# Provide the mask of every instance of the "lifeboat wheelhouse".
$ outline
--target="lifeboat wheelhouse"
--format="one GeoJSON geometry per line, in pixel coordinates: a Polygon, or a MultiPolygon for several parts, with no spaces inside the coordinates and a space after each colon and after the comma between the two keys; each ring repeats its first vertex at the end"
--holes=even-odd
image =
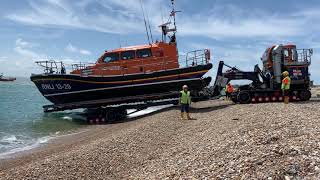
{"type": "Polygon", "coordinates": [[[158,71],[174,69],[179,67],[176,43],[171,43],[157,42],[149,45],[134,46],[116,49],[111,51],[107,51],[99,58],[94,66],[90,66],[84,69],[76,69],[71,72],[71,74],[93,75],[102,76],[109,76],[130,74],[147,73],[157,72],[158,71]]]}

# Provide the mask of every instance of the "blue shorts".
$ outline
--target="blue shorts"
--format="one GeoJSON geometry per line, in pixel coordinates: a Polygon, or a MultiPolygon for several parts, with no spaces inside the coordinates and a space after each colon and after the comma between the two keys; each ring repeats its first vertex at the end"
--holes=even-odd
{"type": "Polygon", "coordinates": [[[283,96],[289,96],[290,94],[290,90],[283,90],[283,96]]]}
{"type": "Polygon", "coordinates": [[[189,104],[181,104],[181,112],[184,112],[189,113],[189,104]]]}

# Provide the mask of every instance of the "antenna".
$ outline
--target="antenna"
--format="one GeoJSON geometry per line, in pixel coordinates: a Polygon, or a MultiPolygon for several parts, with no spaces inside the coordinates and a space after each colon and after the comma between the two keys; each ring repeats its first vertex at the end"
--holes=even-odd
{"type": "Polygon", "coordinates": [[[173,16],[174,20],[174,26],[176,29],[176,22],[175,15],[176,11],[175,13],[175,7],[174,0],[171,0],[172,8],[173,9],[170,15],[171,16],[173,16]]]}
{"type": "Polygon", "coordinates": [[[128,42],[126,37],[126,42],[125,40],[126,46],[128,46],[128,42]]]}
{"type": "Polygon", "coordinates": [[[121,42],[121,37],[119,33],[119,39],[118,37],[119,43],[119,47],[121,48],[122,47],[121,42]]]}
{"type": "Polygon", "coordinates": [[[164,19],[163,10],[163,6],[161,4],[160,8],[161,14],[161,18],[162,22],[160,23],[164,24],[164,19]]]}
{"type": "Polygon", "coordinates": [[[150,41],[148,29],[146,20],[143,7],[142,4],[142,0],[140,0],[140,4],[143,15],[145,27],[147,35],[148,43],[151,44],[150,41]]]}
{"type": "Polygon", "coordinates": [[[172,11],[170,15],[171,16],[173,16],[174,29],[176,30],[177,29],[176,24],[176,13],[178,12],[182,12],[180,11],[176,11],[175,8],[175,0],[171,0],[172,7],[172,11]]]}
{"type": "Polygon", "coordinates": [[[177,31],[176,23],[176,19],[175,17],[177,12],[182,12],[180,11],[176,11],[175,8],[174,0],[171,0],[172,8],[172,10],[168,19],[167,23],[162,24],[158,27],[160,27],[162,31],[162,41],[165,42],[166,42],[166,37],[169,32],[172,32],[173,34],[170,38],[170,43],[176,43],[176,39],[175,35],[177,31]],[[173,26],[175,27],[171,28],[169,26],[172,22],[172,18],[174,22],[173,21],[173,26]]]}
{"type": "Polygon", "coordinates": [[[150,24],[148,13],[148,10],[146,10],[147,19],[150,33],[151,39],[152,44],[153,42],[153,37],[150,24]]]}

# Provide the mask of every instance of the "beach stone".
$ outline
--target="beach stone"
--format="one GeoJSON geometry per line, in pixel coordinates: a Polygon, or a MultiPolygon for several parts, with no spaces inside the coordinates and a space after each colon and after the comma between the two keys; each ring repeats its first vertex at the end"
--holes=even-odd
{"type": "Polygon", "coordinates": [[[286,170],[287,174],[291,175],[295,175],[298,174],[299,170],[300,170],[300,166],[296,164],[292,165],[290,165],[287,170],[287,172],[286,170]]]}
{"type": "Polygon", "coordinates": [[[84,127],[83,132],[69,137],[58,138],[56,142],[49,143],[42,149],[36,150],[29,155],[23,156],[7,163],[0,161],[0,172],[4,172],[2,179],[134,179],[266,179],[317,179],[316,175],[319,175],[319,146],[320,110],[320,102],[315,101],[300,103],[292,103],[285,107],[282,103],[238,104],[218,100],[198,103],[193,103],[192,117],[196,117],[197,121],[179,121],[179,108],[174,107],[165,111],[125,122],[84,127]],[[240,121],[233,120],[236,116],[240,121]]]}

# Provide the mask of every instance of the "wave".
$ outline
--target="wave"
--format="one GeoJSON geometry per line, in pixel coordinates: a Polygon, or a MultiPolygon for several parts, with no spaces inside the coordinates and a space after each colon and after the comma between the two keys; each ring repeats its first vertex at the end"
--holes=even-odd
{"type": "Polygon", "coordinates": [[[1,138],[0,143],[3,143],[1,142],[6,143],[12,143],[17,141],[17,139],[15,135],[11,135],[7,136],[3,136],[5,137],[1,138]]]}
{"type": "Polygon", "coordinates": [[[65,134],[58,131],[49,136],[40,137],[40,138],[33,139],[31,143],[21,140],[15,136],[14,135],[10,135],[3,137],[0,141],[0,150],[1,148],[1,143],[6,142],[10,142],[11,148],[17,142],[20,142],[20,146],[17,146],[9,149],[3,152],[0,152],[0,159],[6,159],[11,157],[18,153],[19,153],[31,150],[36,148],[40,146],[41,145],[46,144],[51,140],[58,138],[63,138],[61,137],[73,135],[86,131],[87,130],[81,130],[83,131],[71,132],[65,134]]]}
{"type": "Polygon", "coordinates": [[[9,136],[4,136],[0,141],[0,150],[1,148],[8,149],[0,154],[0,159],[4,159],[8,158],[12,155],[17,153],[22,152],[33,149],[39,146],[48,142],[52,137],[48,136],[43,137],[35,139],[36,140],[30,140],[33,142],[31,142],[27,140],[18,139],[15,135],[7,135],[9,136]]]}

